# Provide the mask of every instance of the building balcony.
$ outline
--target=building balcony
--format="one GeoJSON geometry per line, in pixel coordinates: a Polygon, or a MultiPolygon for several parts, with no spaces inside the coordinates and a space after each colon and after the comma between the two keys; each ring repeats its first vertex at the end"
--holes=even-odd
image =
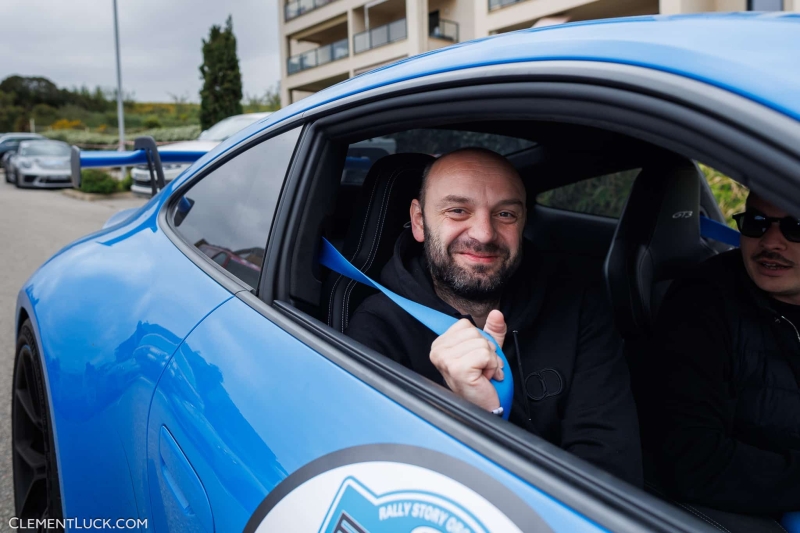
{"type": "Polygon", "coordinates": [[[488,7],[489,11],[491,11],[514,4],[521,2],[526,0],[488,0],[488,7]]]}
{"type": "Polygon", "coordinates": [[[349,56],[348,42],[346,38],[341,40],[328,44],[288,58],[287,63],[287,71],[289,75],[305,70],[326,64],[349,56]]]}
{"type": "Polygon", "coordinates": [[[404,18],[354,35],[354,53],[356,54],[398,41],[403,40],[407,38],[407,20],[404,18]]]}
{"type": "Polygon", "coordinates": [[[302,15],[303,14],[321,7],[330,3],[335,0],[294,0],[285,4],[284,13],[285,21],[289,21],[302,15]]]}
{"type": "Polygon", "coordinates": [[[459,41],[459,25],[455,22],[443,19],[438,19],[438,24],[429,27],[429,36],[438,39],[450,41],[455,43],[459,41]]]}

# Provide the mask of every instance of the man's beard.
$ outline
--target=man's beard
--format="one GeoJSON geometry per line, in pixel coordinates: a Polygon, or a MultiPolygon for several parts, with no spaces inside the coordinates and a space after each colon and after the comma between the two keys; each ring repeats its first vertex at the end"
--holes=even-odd
{"type": "Polygon", "coordinates": [[[424,242],[424,250],[431,274],[438,287],[449,292],[454,296],[474,303],[493,302],[499,299],[507,281],[517,269],[522,259],[521,246],[513,257],[507,247],[495,243],[483,244],[474,239],[457,239],[445,248],[438,236],[426,231],[424,242]],[[473,252],[477,254],[492,254],[503,258],[500,266],[494,273],[488,274],[495,265],[473,265],[469,267],[462,267],[455,261],[454,253],[473,252]]]}

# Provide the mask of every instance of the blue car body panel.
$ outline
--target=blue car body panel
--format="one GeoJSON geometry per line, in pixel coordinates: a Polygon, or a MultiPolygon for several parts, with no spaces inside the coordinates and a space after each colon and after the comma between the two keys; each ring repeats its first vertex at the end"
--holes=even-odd
{"type": "MultiPolygon", "coordinates": [[[[210,502],[223,512],[214,512],[216,531],[242,531],[259,503],[288,475],[317,458],[337,450],[363,445],[389,442],[421,446],[446,453],[488,473],[518,495],[556,531],[595,532],[601,528],[486,459],[386,397],[310,349],[235,297],[208,316],[184,341],[158,385],[148,430],[148,449],[158,449],[162,427],[166,427],[180,445],[205,486],[210,502]]],[[[155,528],[163,524],[169,531],[191,531],[188,517],[171,522],[167,512],[159,509],[153,496],[155,528]]],[[[150,457],[148,464],[153,495],[165,493],[158,485],[162,477],[157,458],[150,457]]]]}
{"type": "Polygon", "coordinates": [[[43,357],[51,405],[66,515],[110,518],[149,516],[149,505],[143,468],[146,448],[145,431],[150,401],[158,379],[178,345],[199,321],[232,295],[188,260],[155,225],[155,206],[150,206],[126,226],[96,233],[68,247],[40,268],[28,281],[19,295],[19,307],[32,321],[43,357]],[[126,484],[108,484],[107,479],[132,480],[126,484]],[[102,516],[98,514],[97,502],[102,502],[102,516]]]}
{"type": "Polygon", "coordinates": [[[158,225],[157,215],[174,190],[230,150],[260,132],[327,103],[406,80],[473,67],[531,61],[576,60],[634,65],[679,75],[728,90],[800,120],[800,15],[719,14],[687,16],[659,16],[580,23],[511,33],[451,46],[363,74],[298,102],[241,131],[205,155],[141,209],[112,219],[105,229],[67,246],[32,275],[19,294],[17,314],[31,318],[43,359],[53,419],[65,517],[150,518],[155,529],[240,531],[274,486],[315,459],[341,449],[386,442],[422,446],[468,463],[515,493],[557,531],[595,531],[598,527],[339,368],[244,304],[183,254],[158,225]],[[776,49],[783,52],[765,60],[765,52],[776,49]],[[341,412],[353,423],[343,426],[341,412]]]}

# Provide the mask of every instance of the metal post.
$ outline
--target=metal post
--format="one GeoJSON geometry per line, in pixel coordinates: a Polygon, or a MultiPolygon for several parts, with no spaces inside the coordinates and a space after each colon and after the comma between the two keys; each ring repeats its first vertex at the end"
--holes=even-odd
{"type": "MultiPolygon", "coordinates": [[[[117,86],[117,108],[118,120],[119,142],[118,151],[125,151],[125,135],[124,124],[123,97],[121,75],[120,47],[119,42],[118,20],[117,11],[117,0],[113,0],[115,42],[116,56],[117,86]]],[[[124,179],[125,167],[121,167],[121,179],[124,179]]]]}

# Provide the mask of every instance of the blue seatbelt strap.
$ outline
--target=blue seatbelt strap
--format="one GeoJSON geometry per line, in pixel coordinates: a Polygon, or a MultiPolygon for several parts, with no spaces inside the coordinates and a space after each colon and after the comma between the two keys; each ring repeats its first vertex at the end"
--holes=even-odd
{"type": "Polygon", "coordinates": [[[740,235],[738,231],[726,225],[709,218],[701,215],[700,218],[700,232],[702,237],[718,241],[735,247],[739,247],[740,239],[740,235]]]}
{"type": "MultiPolygon", "coordinates": [[[[450,316],[412,301],[396,294],[369,278],[343,257],[333,245],[323,237],[319,260],[320,264],[346,277],[377,289],[423,324],[438,335],[442,334],[459,320],[454,317],[450,316]]],[[[503,362],[504,381],[491,381],[497,391],[500,403],[503,408],[503,418],[508,420],[511,410],[514,393],[513,377],[507,360],[502,350],[490,335],[479,329],[480,333],[496,346],[496,352],[503,362]]]]}

